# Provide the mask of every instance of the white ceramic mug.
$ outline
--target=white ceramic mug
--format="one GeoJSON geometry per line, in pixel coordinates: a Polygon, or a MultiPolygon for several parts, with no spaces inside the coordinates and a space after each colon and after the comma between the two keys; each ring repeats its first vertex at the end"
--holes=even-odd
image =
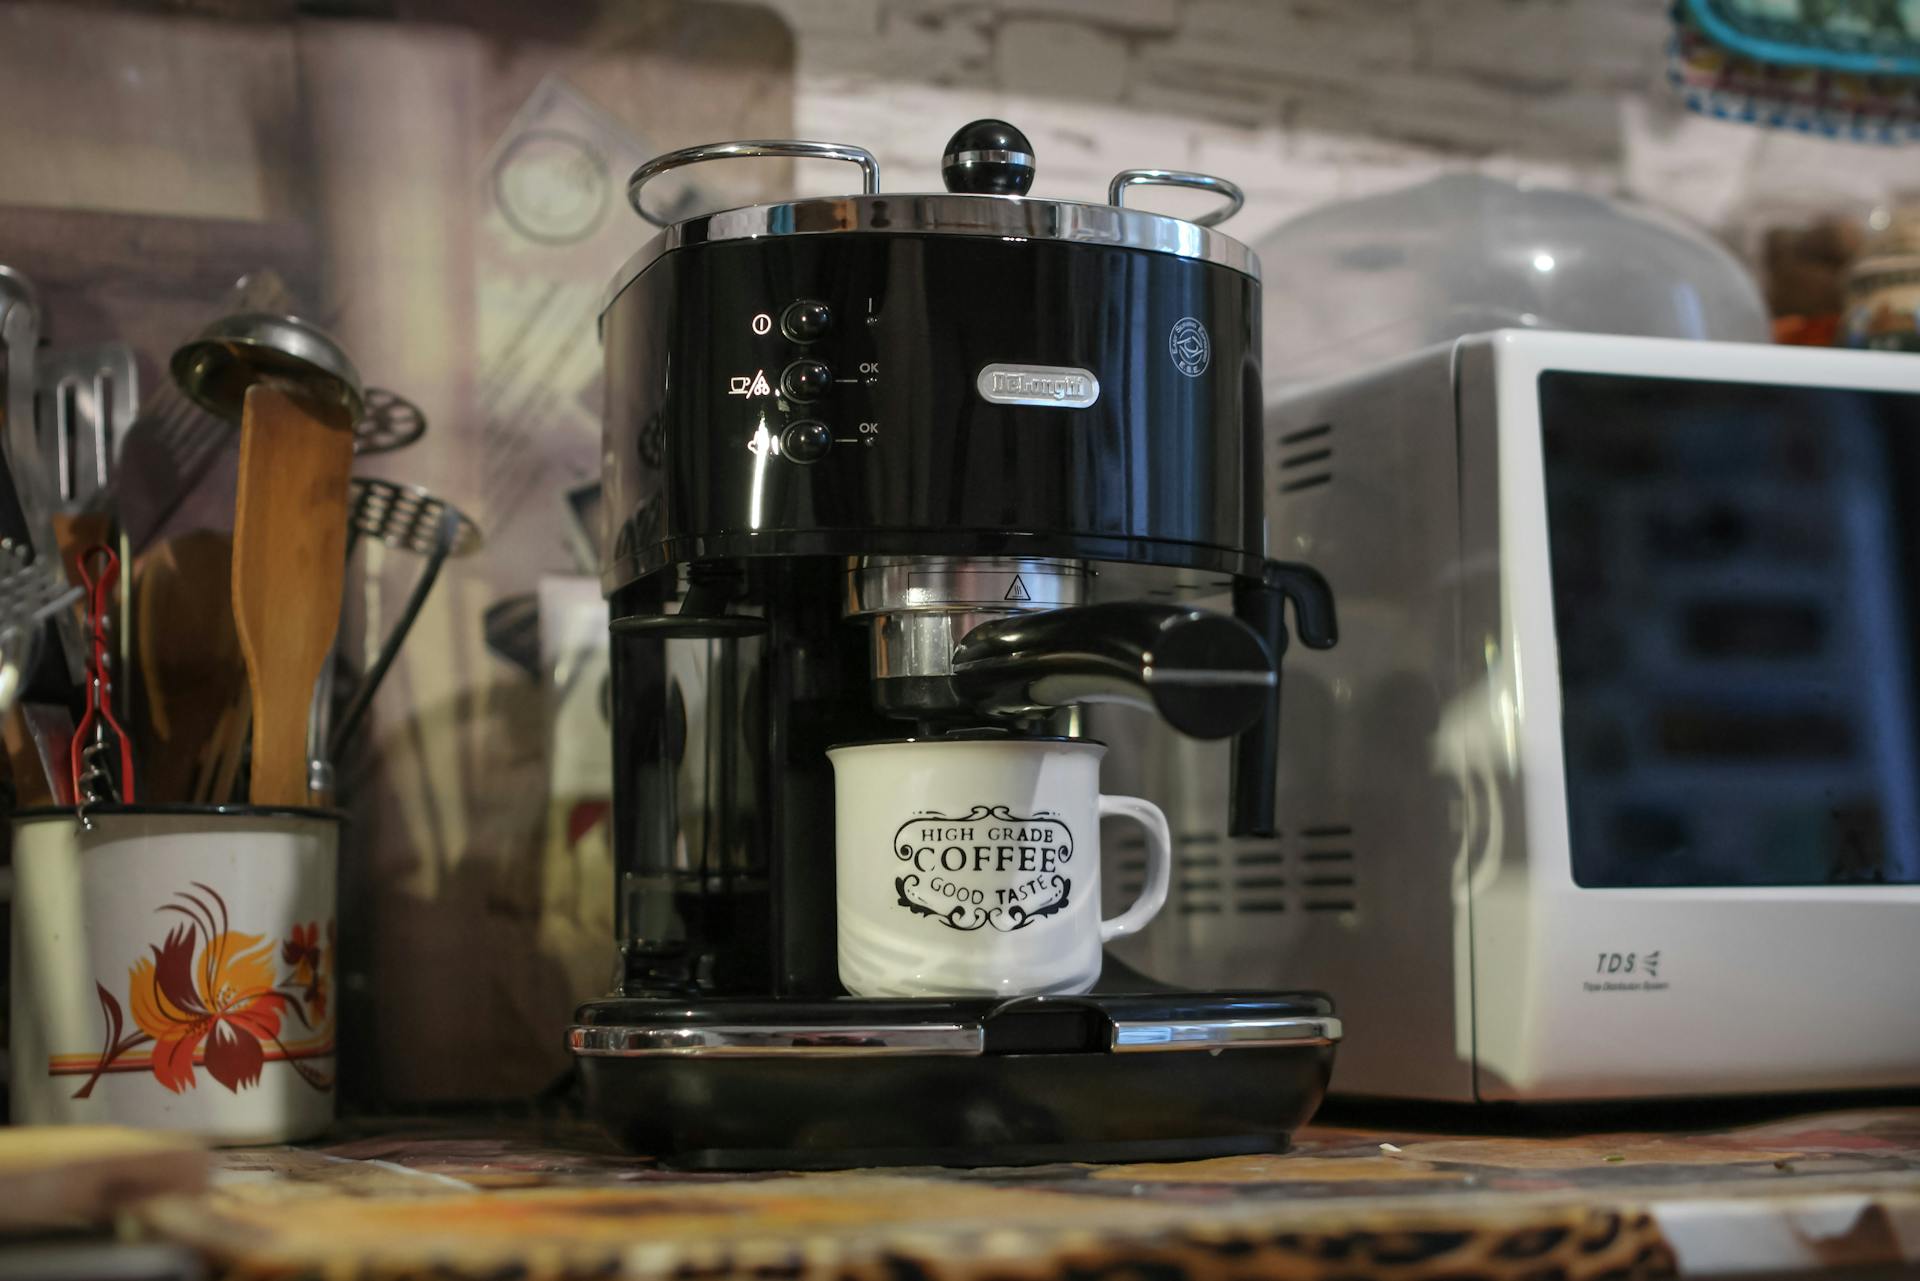
{"type": "Polygon", "coordinates": [[[17,1124],[106,1123],[185,1131],[224,1143],[286,1142],[323,1133],[334,1117],[336,885],[340,816],[327,811],[171,806],[98,809],[82,824],[70,810],[23,813],[14,817],[10,1057],[12,1119],[17,1124]]]}
{"type": "Polygon", "coordinates": [[[1010,995],[1086,992],[1100,975],[1103,943],[1142,929],[1164,905],[1172,860],[1167,822],[1159,808],[1142,798],[1100,795],[1098,773],[1105,746],[1089,740],[954,737],[848,745],[828,750],[835,773],[839,975],[845,988],[856,996],[1010,995]],[[1100,919],[1100,818],[1120,815],[1142,824],[1149,838],[1145,888],[1130,909],[1109,921],[1100,919]]]}

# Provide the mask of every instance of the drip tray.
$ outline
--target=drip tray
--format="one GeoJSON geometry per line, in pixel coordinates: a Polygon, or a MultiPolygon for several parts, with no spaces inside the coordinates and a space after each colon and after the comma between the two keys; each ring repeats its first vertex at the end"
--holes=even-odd
{"type": "Polygon", "coordinates": [[[590,1114],[625,1146],[683,1167],[717,1169],[809,1169],[883,1165],[1010,1165],[1065,1161],[1172,1160],[1285,1150],[1292,1132],[1309,1119],[1324,1094],[1341,1028],[1326,997],[1315,994],[1157,992],[1152,994],[978,999],[779,1001],[649,997],[609,998],[583,1004],[568,1038],[583,1077],[590,1114]]]}

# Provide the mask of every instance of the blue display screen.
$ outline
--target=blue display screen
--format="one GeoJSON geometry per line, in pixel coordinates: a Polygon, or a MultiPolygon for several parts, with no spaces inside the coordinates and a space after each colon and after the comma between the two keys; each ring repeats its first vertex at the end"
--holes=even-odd
{"type": "Polygon", "coordinates": [[[1916,733],[1920,564],[1920,394],[1784,387],[1554,371],[1538,381],[1574,880],[1587,887],[1804,885],[1920,882],[1920,734],[1916,733]]]}

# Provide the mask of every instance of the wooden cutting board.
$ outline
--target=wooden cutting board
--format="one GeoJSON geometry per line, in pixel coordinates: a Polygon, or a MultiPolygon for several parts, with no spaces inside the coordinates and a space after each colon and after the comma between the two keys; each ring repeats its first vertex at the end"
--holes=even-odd
{"type": "Polygon", "coordinates": [[[199,1191],[207,1185],[211,1159],[201,1143],[186,1137],[105,1126],[0,1126],[0,1233],[72,1227],[77,1224],[101,1222],[136,1200],[159,1194],[199,1191]]]}

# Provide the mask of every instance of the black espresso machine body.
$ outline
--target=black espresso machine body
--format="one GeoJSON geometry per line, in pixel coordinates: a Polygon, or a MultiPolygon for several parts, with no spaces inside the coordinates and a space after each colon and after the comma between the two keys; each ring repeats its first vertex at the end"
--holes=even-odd
{"type": "Polygon", "coordinates": [[[1275,1149],[1318,1103],[1339,1028],[1324,997],[1266,993],[1178,993],[1115,967],[1085,996],[871,1001],[848,997],[836,974],[834,795],[829,746],[912,735],[1074,733],[1084,698],[1133,701],[1179,732],[1235,739],[1234,829],[1271,830],[1279,706],[1274,667],[1286,647],[1285,600],[1307,644],[1333,643],[1332,605],[1317,573],[1264,558],[1257,264],[1244,246],[1199,224],[1118,207],[1124,186],[1149,180],[1232,189],[1202,176],[1130,170],[1107,206],[1025,199],[1031,152],[1008,126],[980,121],[948,148],[949,194],[879,196],[872,157],[834,144],[754,143],[691,149],[641,167],[631,193],[675,165],[732,155],[825,155],[862,165],[867,194],[728,211],[668,227],[616,278],[601,322],[607,372],[605,586],[611,603],[619,992],[581,1008],[571,1036],[595,1114],[625,1140],[683,1163],[742,1166],[938,1161],[966,1163],[1275,1149]],[[862,1125],[846,1126],[840,1088],[855,1079],[873,1104],[862,1125]],[[1232,585],[1237,621],[1181,604],[1232,585]]]}

